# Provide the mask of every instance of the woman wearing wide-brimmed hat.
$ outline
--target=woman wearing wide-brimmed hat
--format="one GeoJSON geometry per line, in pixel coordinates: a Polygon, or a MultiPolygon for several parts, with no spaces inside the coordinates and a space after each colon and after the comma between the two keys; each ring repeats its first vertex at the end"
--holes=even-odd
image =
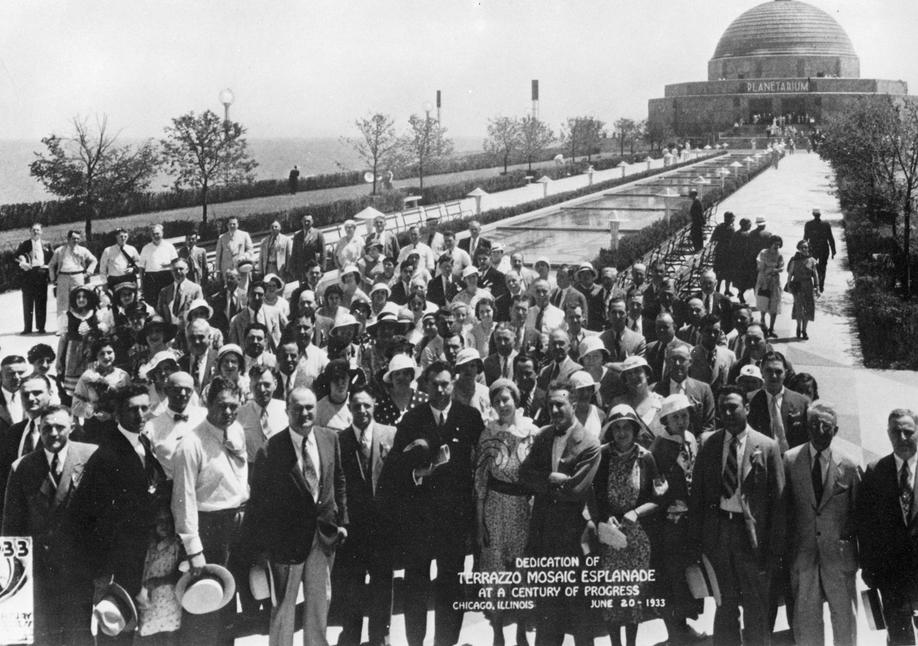
{"type": "Polygon", "coordinates": [[[487,419],[490,412],[490,399],[487,386],[478,381],[478,376],[484,373],[483,362],[477,350],[473,348],[462,348],[456,355],[454,367],[456,378],[453,391],[453,400],[458,401],[475,409],[481,414],[483,419],[487,419]]]}
{"type": "Polygon", "coordinates": [[[606,417],[602,410],[594,403],[599,385],[587,371],[577,370],[568,379],[572,388],[571,398],[573,402],[575,417],[581,424],[586,432],[593,437],[599,439],[601,430],[606,417]]]}
{"type": "Polygon", "coordinates": [[[94,407],[103,391],[113,390],[126,385],[130,382],[130,375],[124,370],[115,366],[115,349],[112,339],[107,336],[100,336],[94,339],[90,347],[90,355],[92,362],[81,375],[75,385],[71,409],[74,416],[83,419],[93,416],[94,407]]]}
{"type": "MultiPolygon", "coordinates": [[[[242,348],[235,344],[226,344],[218,350],[215,363],[214,377],[220,376],[236,384],[240,391],[240,400],[243,404],[251,398],[250,379],[244,370],[245,360],[242,348]]],[[[206,401],[210,388],[209,383],[202,388],[202,399],[206,401]]]]}
{"type": "Polygon", "coordinates": [[[657,573],[657,593],[667,600],[661,612],[668,631],[670,643],[680,643],[697,640],[700,636],[685,620],[689,618],[696,619],[703,610],[703,603],[692,596],[686,581],[685,570],[693,561],[690,546],[688,527],[689,500],[694,463],[698,452],[698,440],[690,430],[693,404],[685,394],[677,393],[665,397],[660,416],[666,431],[654,439],[650,449],[661,475],[667,481],[667,490],[660,501],[660,532],[652,536],[652,564],[657,573]]]}
{"type": "Polygon", "coordinates": [[[579,345],[578,350],[579,362],[583,365],[583,370],[589,374],[597,385],[594,402],[601,410],[607,409],[615,395],[616,390],[620,390],[621,384],[619,375],[608,367],[610,357],[609,353],[600,337],[595,334],[584,338],[579,345]]]}
{"type": "Polygon", "coordinates": [[[422,372],[412,357],[406,354],[400,353],[393,356],[389,362],[387,371],[383,374],[382,379],[384,390],[378,398],[374,417],[379,424],[394,425],[400,421],[405,412],[425,403],[428,399],[427,394],[415,388],[415,382],[422,372]]]}
{"type": "MultiPolygon", "coordinates": [[[[650,534],[654,532],[659,498],[665,491],[665,482],[659,478],[656,464],[650,452],[638,444],[637,439],[643,425],[634,409],[624,403],[611,408],[603,434],[600,464],[593,481],[593,497],[587,506],[600,544],[601,566],[608,571],[643,571],[651,568],[651,545],[650,534]]],[[[622,644],[620,629],[625,628],[625,643],[632,646],[636,643],[638,623],[651,617],[649,611],[639,605],[616,604],[601,611],[608,628],[613,646],[622,644]]],[[[646,599],[651,591],[649,583],[638,583],[639,592],[632,597],[646,599]]]]}
{"type": "Polygon", "coordinates": [[[627,358],[617,365],[627,392],[611,401],[613,405],[626,404],[633,408],[644,427],[643,431],[639,435],[638,442],[645,447],[649,446],[654,436],[663,432],[663,427],[659,418],[663,397],[651,390],[650,385],[653,380],[652,370],[647,362],[643,357],[635,355],[627,358]]]}
{"type": "MultiPolygon", "coordinates": [[[[475,477],[477,542],[480,552],[479,569],[485,572],[514,571],[517,557],[525,554],[531,510],[530,492],[519,484],[519,467],[528,455],[538,429],[530,418],[524,416],[519,408],[520,394],[516,383],[504,377],[494,381],[488,390],[492,413],[477,443],[475,477]]],[[[503,629],[505,618],[504,613],[495,610],[490,616],[496,643],[503,629]]],[[[526,644],[526,617],[517,615],[517,644],[526,644]]]]}

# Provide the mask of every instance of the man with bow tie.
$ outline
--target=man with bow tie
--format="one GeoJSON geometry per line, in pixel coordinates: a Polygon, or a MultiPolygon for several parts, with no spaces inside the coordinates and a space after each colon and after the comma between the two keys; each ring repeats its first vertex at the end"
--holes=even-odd
{"type": "Polygon", "coordinates": [[[788,556],[791,585],[795,602],[792,624],[797,644],[822,646],[825,641],[823,614],[824,601],[829,605],[834,643],[840,646],[854,646],[857,642],[856,610],[857,606],[856,576],[857,566],[857,543],[855,520],[855,503],[858,497],[861,478],[860,469],[849,459],[831,446],[838,429],[836,412],[833,406],[819,400],[806,411],[809,442],[786,452],[784,461],[788,501],[788,556]]]}
{"type": "Polygon", "coordinates": [[[887,628],[887,643],[896,645],[915,644],[915,619],[913,608],[918,607],[918,504],[915,499],[916,470],[918,470],[918,434],[915,429],[918,417],[913,410],[897,408],[890,412],[887,423],[887,433],[893,451],[866,467],[856,505],[857,535],[864,583],[871,588],[877,588],[882,599],[883,615],[887,628]]]}
{"type": "Polygon", "coordinates": [[[73,547],[61,529],[73,496],[80,483],[85,464],[97,447],[93,445],[68,441],[73,421],[68,410],[60,405],[44,409],[37,420],[40,424],[41,450],[31,452],[13,465],[6,493],[2,526],[2,536],[29,536],[33,537],[34,623],[35,643],[61,646],[87,642],[89,635],[84,623],[89,613],[88,599],[76,599],[73,575],[73,547]]]}
{"type": "Polygon", "coordinates": [[[204,420],[207,411],[203,407],[191,404],[195,392],[193,376],[186,372],[179,371],[171,374],[167,379],[165,390],[167,405],[164,411],[147,422],[143,432],[150,440],[155,454],[169,480],[173,479],[172,457],[184,436],[204,420]]]}
{"type": "MultiPolygon", "coordinates": [[[[74,558],[70,565],[84,577],[86,587],[93,589],[93,603],[100,601],[109,583],[113,581],[121,586],[134,598],[140,593],[146,552],[157,509],[156,500],[167,492],[165,474],[152,449],[148,438],[140,433],[150,406],[150,399],[146,385],[133,383],[114,392],[116,425],[103,429],[99,447],[86,463],[81,483],[74,496],[68,521],[69,533],[80,550],[79,558],[74,558]]],[[[128,634],[105,641],[126,644],[132,643],[132,634],[128,634]]]]}
{"type": "Polygon", "coordinates": [[[369,646],[384,646],[388,640],[392,601],[392,559],[388,549],[392,528],[388,526],[377,492],[380,474],[395,438],[395,428],[374,421],[376,399],[367,386],[359,386],[350,391],[349,406],[353,420],[352,426],[339,432],[342,465],[347,486],[348,540],[337,551],[333,576],[333,603],[338,610],[343,630],[338,639],[338,646],[360,646],[364,613],[369,615],[369,646]],[[369,587],[364,584],[367,573],[370,578],[369,587]]]}
{"type": "MultiPolygon", "coordinates": [[[[236,420],[240,402],[240,392],[236,383],[217,375],[210,383],[207,399],[207,413],[205,419],[182,438],[173,457],[174,484],[171,504],[177,533],[181,539],[190,563],[192,575],[198,576],[207,562],[228,567],[238,542],[245,504],[249,497],[247,464],[244,432],[236,420]]],[[[182,638],[184,643],[205,644],[219,644],[226,638],[225,627],[235,611],[235,602],[215,612],[199,615],[184,612],[182,619],[182,638]]],[[[233,574],[240,581],[238,570],[233,574]]]]}
{"type": "Polygon", "coordinates": [[[3,493],[7,485],[7,479],[14,461],[32,452],[40,446],[40,419],[42,412],[50,403],[50,383],[48,377],[36,374],[23,379],[16,395],[24,416],[4,433],[0,442],[0,505],[2,505],[3,493]]]}
{"type": "Polygon", "coordinates": [[[337,547],[348,538],[345,482],[338,436],[331,430],[315,426],[316,398],[310,389],[297,387],[287,397],[288,429],[272,436],[256,455],[252,480],[252,494],[245,525],[245,540],[256,560],[271,569],[276,599],[270,618],[270,645],[291,646],[293,642],[297,596],[302,584],[304,597],[303,628],[305,645],[327,646],[326,628],[331,586],[331,573],[337,547]]]}
{"type": "Polygon", "coordinates": [[[463,612],[452,605],[463,597],[457,574],[463,570],[467,543],[474,525],[473,465],[472,457],[484,425],[478,410],[452,399],[454,379],[450,364],[437,359],[424,370],[422,383],[426,384],[428,403],[407,411],[398,424],[392,451],[383,469],[380,486],[396,527],[395,561],[405,565],[405,621],[408,646],[422,646],[427,632],[427,604],[431,561],[437,561],[437,578],[434,584],[435,622],[434,645],[451,646],[459,641],[463,612]]]}

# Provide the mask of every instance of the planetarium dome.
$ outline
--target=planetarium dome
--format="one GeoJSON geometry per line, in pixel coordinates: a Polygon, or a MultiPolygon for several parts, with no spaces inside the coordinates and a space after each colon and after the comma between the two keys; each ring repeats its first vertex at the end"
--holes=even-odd
{"type": "Polygon", "coordinates": [[[721,37],[709,65],[709,80],[744,78],[796,78],[829,76],[855,78],[859,77],[859,61],[849,37],[835,19],[821,9],[797,0],[771,0],[746,11],[731,23],[721,37]]]}

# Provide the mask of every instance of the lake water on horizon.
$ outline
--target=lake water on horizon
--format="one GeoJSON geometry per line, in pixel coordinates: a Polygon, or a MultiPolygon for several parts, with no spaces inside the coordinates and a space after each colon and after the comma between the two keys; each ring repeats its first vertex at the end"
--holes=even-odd
{"type": "MultiPolygon", "coordinates": [[[[258,179],[285,179],[294,164],[298,165],[302,176],[339,172],[363,167],[362,161],[351,147],[334,138],[248,138],[248,144],[253,157],[259,164],[256,173],[258,179]]],[[[54,199],[29,173],[29,164],[34,158],[34,152],[43,149],[40,140],[0,140],[0,204],[36,201],[54,199]]],[[[481,151],[482,139],[471,137],[454,137],[456,152],[481,151]]],[[[151,183],[151,190],[157,191],[171,189],[171,177],[162,173],[151,183]]]]}

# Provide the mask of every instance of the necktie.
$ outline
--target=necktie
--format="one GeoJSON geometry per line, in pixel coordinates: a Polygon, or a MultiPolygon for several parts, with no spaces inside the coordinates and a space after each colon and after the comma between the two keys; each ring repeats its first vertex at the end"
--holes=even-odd
{"type": "Polygon", "coordinates": [[[821,501],[823,494],[824,487],[820,460],[822,451],[820,449],[816,454],[813,460],[811,475],[814,494],[817,504],[821,501]]]}
{"type": "Polygon", "coordinates": [[[26,434],[25,441],[23,447],[23,451],[22,455],[26,455],[30,453],[35,449],[34,434],[34,420],[30,421],[25,430],[26,434]]]}
{"type": "Polygon", "coordinates": [[[266,407],[263,407],[259,418],[260,426],[262,432],[265,438],[270,435],[270,428],[268,418],[268,413],[266,407]]]}
{"type": "Polygon", "coordinates": [[[507,357],[501,357],[502,368],[501,369],[501,376],[505,378],[510,378],[509,367],[509,362],[507,357]]]}
{"type": "Polygon", "coordinates": [[[526,415],[531,417],[534,411],[532,411],[532,407],[534,396],[534,391],[530,391],[524,398],[525,401],[524,412],[526,415]]]}
{"type": "Polygon", "coordinates": [[[59,484],[60,470],[59,457],[57,453],[54,453],[52,459],[50,466],[49,473],[49,477],[54,490],[56,490],[59,484]]]}
{"type": "Polygon", "coordinates": [[[782,455],[787,451],[788,446],[783,425],[780,406],[777,397],[769,395],[772,401],[772,408],[770,412],[771,421],[770,426],[773,438],[778,442],[782,455]]]}
{"type": "Polygon", "coordinates": [[[186,414],[180,413],[175,413],[173,417],[175,422],[187,422],[189,418],[190,417],[186,414]]]}
{"type": "Polygon", "coordinates": [[[544,308],[539,308],[535,321],[535,329],[537,332],[541,332],[543,323],[544,312],[544,308]]]}
{"type": "Polygon", "coordinates": [[[558,307],[560,304],[562,296],[562,290],[558,289],[552,297],[551,302],[554,306],[558,307]]]}
{"type": "Polygon", "coordinates": [[[319,486],[318,477],[315,464],[313,462],[307,450],[307,438],[304,437],[301,448],[303,461],[303,474],[310,492],[314,499],[318,500],[319,486]]]}
{"type": "Polygon", "coordinates": [[[196,388],[200,388],[201,383],[199,376],[200,372],[200,368],[202,357],[198,355],[194,357],[193,362],[192,374],[194,382],[196,388]]]}
{"type": "Polygon", "coordinates": [[[732,498],[737,489],[738,483],[738,463],[737,454],[739,446],[739,438],[734,436],[730,444],[726,463],[722,477],[722,489],[721,494],[723,499],[728,499],[732,498]]]}
{"type": "MultiPolygon", "coordinates": [[[[146,468],[151,460],[148,459],[150,451],[150,441],[148,437],[144,435],[140,434],[138,437],[140,443],[143,450],[143,457],[138,453],[138,457],[142,462],[146,470],[149,471],[146,468]]],[[[148,480],[149,478],[149,472],[148,474],[148,480]]]]}
{"type": "Polygon", "coordinates": [[[900,503],[905,520],[907,523],[909,518],[913,499],[913,492],[910,483],[910,470],[907,462],[904,462],[900,472],[899,487],[900,485],[900,503]]]}
{"type": "Polygon", "coordinates": [[[368,445],[368,434],[369,426],[361,431],[360,446],[359,448],[362,468],[365,475],[369,477],[370,461],[370,453],[371,449],[368,445]]]}
{"type": "Polygon", "coordinates": [[[181,304],[180,299],[181,293],[178,285],[175,285],[174,288],[175,294],[172,305],[172,311],[173,317],[178,318],[180,314],[181,308],[181,304]]]}
{"type": "Polygon", "coordinates": [[[710,314],[712,311],[712,302],[713,298],[711,294],[706,297],[706,302],[705,306],[706,312],[710,314]]]}

